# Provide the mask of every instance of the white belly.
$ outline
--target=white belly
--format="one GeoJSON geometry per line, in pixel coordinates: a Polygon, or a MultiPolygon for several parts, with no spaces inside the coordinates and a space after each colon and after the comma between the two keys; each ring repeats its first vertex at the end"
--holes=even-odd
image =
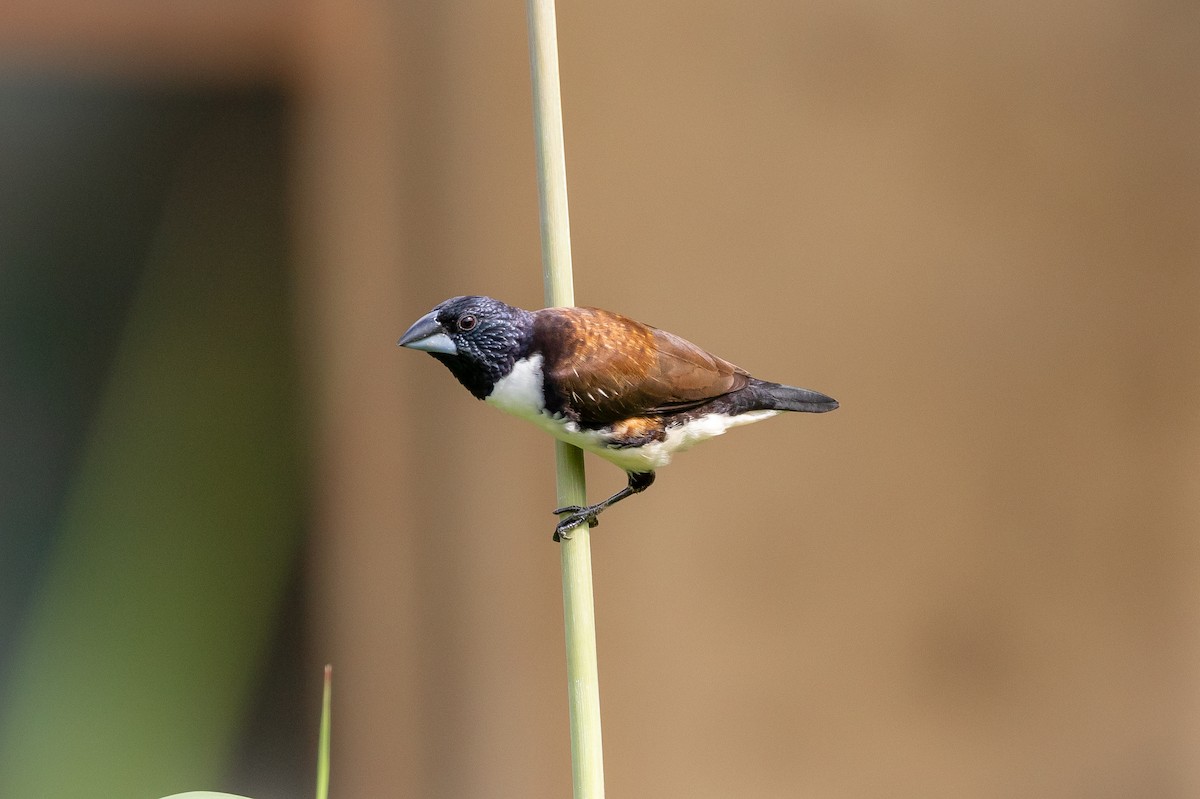
{"type": "Polygon", "coordinates": [[[730,428],[763,420],[776,415],[781,411],[761,410],[732,416],[721,414],[715,414],[696,419],[680,425],[667,428],[665,440],[636,447],[618,447],[607,443],[608,430],[580,430],[575,424],[556,422],[560,430],[556,431],[549,425],[541,425],[558,438],[586,450],[594,453],[627,471],[643,472],[655,470],[668,464],[675,453],[684,451],[698,443],[722,434],[730,428]]]}
{"type": "Polygon", "coordinates": [[[759,421],[777,415],[781,411],[771,410],[754,411],[734,416],[714,414],[668,428],[665,440],[636,447],[618,447],[611,444],[611,429],[581,429],[577,424],[545,411],[542,387],[541,356],[536,355],[530,359],[519,361],[508,375],[497,382],[492,392],[485,401],[506,412],[531,422],[557,438],[606,459],[626,471],[643,472],[653,471],[667,464],[675,453],[683,451],[700,442],[722,434],[730,428],[759,421]]]}

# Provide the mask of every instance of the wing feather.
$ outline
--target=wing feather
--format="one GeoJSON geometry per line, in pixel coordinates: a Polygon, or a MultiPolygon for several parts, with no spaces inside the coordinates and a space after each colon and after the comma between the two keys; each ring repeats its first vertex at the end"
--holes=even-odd
{"type": "Polygon", "coordinates": [[[683,338],[611,312],[593,308],[552,308],[536,312],[534,345],[543,355],[548,384],[555,389],[560,409],[587,425],[606,425],[628,417],[667,414],[699,405],[744,387],[750,378],[744,370],[707,352],[683,338]]]}

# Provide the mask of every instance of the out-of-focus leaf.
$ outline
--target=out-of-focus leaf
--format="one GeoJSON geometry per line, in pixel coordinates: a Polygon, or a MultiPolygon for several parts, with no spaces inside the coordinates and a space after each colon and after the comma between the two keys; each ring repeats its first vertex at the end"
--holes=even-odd
{"type": "Polygon", "coordinates": [[[155,796],[179,784],[220,784],[265,653],[265,643],[297,548],[302,510],[286,280],[286,226],[283,221],[279,110],[275,103],[234,102],[200,132],[182,163],[133,306],[61,522],[61,530],[13,660],[13,674],[0,701],[0,797],[155,796]]]}

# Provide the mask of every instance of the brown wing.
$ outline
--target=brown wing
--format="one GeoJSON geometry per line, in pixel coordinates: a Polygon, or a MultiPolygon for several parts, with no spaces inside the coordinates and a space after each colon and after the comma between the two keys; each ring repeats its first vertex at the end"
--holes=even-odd
{"type": "Polygon", "coordinates": [[[534,347],[544,354],[548,388],[557,393],[562,408],[586,424],[607,424],[627,417],[666,413],[700,404],[745,386],[749,376],[745,371],[675,335],[607,311],[591,308],[553,308],[536,312],[534,347]]]}

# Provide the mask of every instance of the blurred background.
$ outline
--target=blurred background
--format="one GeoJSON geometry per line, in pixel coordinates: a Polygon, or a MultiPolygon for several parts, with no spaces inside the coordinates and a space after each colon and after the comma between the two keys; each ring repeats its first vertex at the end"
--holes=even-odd
{"type": "MultiPolygon", "coordinates": [[[[744,428],[678,459],[647,494],[611,510],[592,536],[608,790],[615,797],[1192,797],[1200,795],[1200,358],[1200,52],[1195,4],[1122,1],[956,5],[849,2],[561,3],[559,31],[577,298],[674,331],[764,377],[830,392],[843,408],[744,428]]],[[[152,797],[206,787],[267,799],[311,795],[322,665],[334,664],[333,797],[552,797],[571,791],[551,441],[474,400],[433,359],[394,347],[406,325],[448,295],[483,292],[532,309],[542,297],[524,7],[520,4],[246,0],[200,4],[13,0],[0,13],[0,797],[152,797]]],[[[588,459],[593,501],[625,484],[618,469],[588,459]]]]}

